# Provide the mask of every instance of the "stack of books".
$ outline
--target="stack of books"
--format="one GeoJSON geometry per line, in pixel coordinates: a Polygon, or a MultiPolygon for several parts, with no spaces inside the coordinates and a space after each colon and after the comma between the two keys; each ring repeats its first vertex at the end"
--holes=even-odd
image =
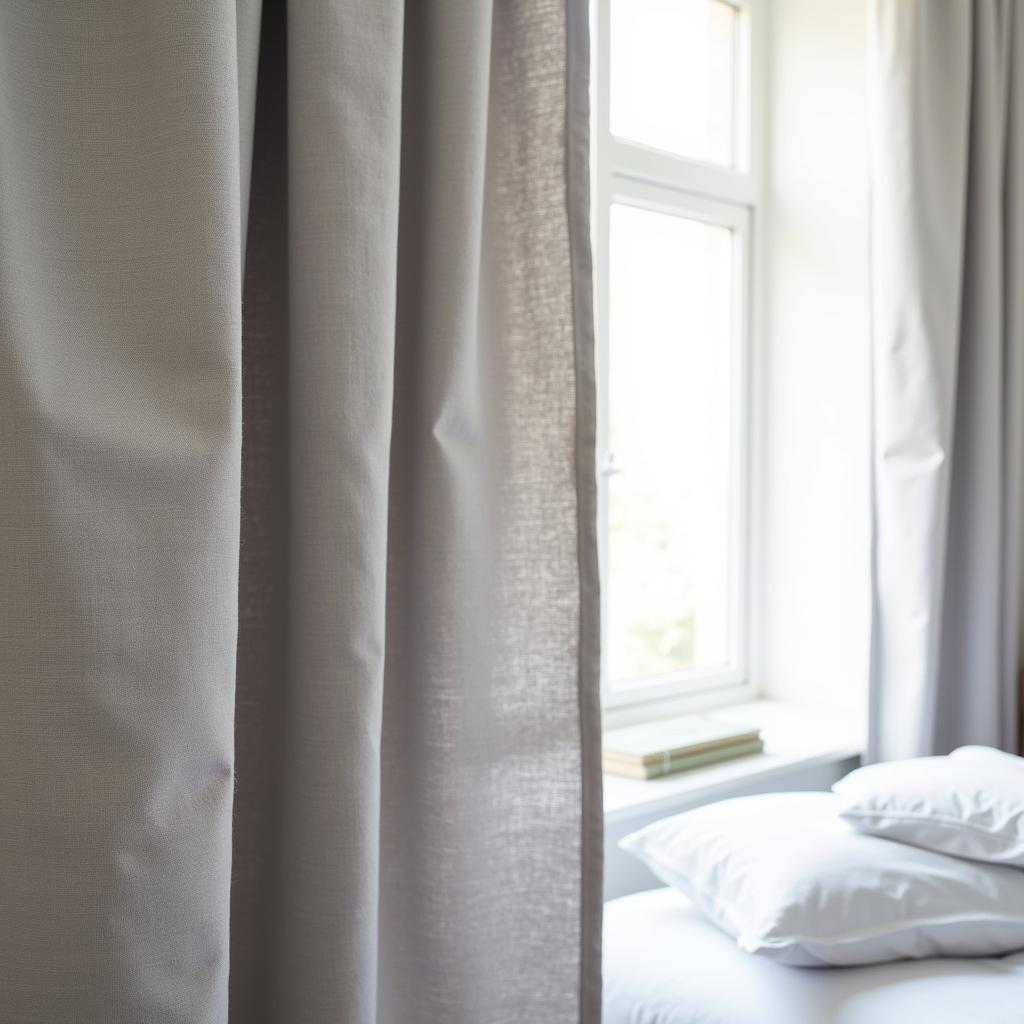
{"type": "Polygon", "coordinates": [[[762,753],[764,745],[758,729],[717,721],[708,716],[689,715],[681,717],[606,731],[603,742],[603,771],[642,780],[651,779],[727,760],[762,753]]]}

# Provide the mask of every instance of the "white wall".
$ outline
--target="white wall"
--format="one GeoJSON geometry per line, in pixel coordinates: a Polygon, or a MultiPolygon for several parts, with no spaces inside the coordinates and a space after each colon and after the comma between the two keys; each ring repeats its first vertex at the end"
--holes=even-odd
{"type": "Polygon", "coordinates": [[[763,332],[757,343],[761,363],[756,380],[755,459],[761,470],[754,489],[752,514],[757,573],[752,612],[753,654],[764,695],[864,714],[868,657],[869,461],[869,380],[865,56],[867,0],[769,0],[768,158],[760,295],[763,332]]]}

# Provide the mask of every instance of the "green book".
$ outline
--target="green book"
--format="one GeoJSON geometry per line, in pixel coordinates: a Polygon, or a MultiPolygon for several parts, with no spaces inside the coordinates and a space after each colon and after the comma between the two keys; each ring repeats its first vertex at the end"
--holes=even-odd
{"type": "Polygon", "coordinates": [[[721,721],[707,715],[692,714],[606,731],[603,740],[604,759],[633,765],[660,762],[685,755],[699,753],[719,747],[757,740],[760,736],[760,730],[747,725],[737,725],[721,721]]]}
{"type": "Polygon", "coordinates": [[[643,780],[656,778],[733,759],[763,753],[764,742],[760,737],[739,742],[724,744],[695,753],[676,755],[665,755],[659,760],[632,763],[603,756],[603,770],[610,773],[643,780]]]}

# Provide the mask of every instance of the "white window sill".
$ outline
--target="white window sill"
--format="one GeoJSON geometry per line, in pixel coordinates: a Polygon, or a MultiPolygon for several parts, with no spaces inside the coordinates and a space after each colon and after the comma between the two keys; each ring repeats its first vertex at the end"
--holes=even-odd
{"type": "Polygon", "coordinates": [[[643,781],[608,774],[604,774],[604,808],[606,825],[642,816],[673,812],[678,809],[727,798],[756,784],[770,783],[775,777],[784,788],[786,776],[803,769],[854,760],[862,753],[864,736],[848,714],[833,714],[776,701],[758,700],[718,708],[708,714],[723,721],[760,727],[765,743],[764,753],[656,779],[643,781]]]}

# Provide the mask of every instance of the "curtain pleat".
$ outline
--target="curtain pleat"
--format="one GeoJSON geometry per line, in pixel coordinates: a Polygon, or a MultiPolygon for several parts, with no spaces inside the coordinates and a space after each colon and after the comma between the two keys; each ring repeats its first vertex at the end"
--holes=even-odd
{"type": "Polygon", "coordinates": [[[592,395],[577,386],[577,357],[592,366],[588,351],[576,352],[566,156],[567,13],[561,3],[474,5],[425,4],[406,11],[395,404],[392,455],[387,642],[384,706],[380,1019],[457,1021],[596,1020],[599,1011],[590,989],[597,964],[582,961],[584,917],[598,907],[600,864],[583,863],[600,849],[584,831],[584,789],[600,776],[593,762],[585,778],[580,704],[597,696],[579,685],[597,617],[581,581],[579,552],[587,559],[592,496],[577,483],[593,476],[592,446],[578,467],[579,402],[592,418],[592,395]]]}
{"type": "Polygon", "coordinates": [[[872,281],[874,365],[874,612],[870,756],[887,759],[943,752],[963,743],[983,743],[1016,750],[1016,682],[1020,659],[1020,602],[1021,460],[1024,456],[1024,323],[1021,303],[1024,167],[1019,123],[1024,112],[1024,20],[1011,0],[875,0],[872,38],[872,281]]]}
{"type": "Polygon", "coordinates": [[[229,1004],[232,1021],[261,1024],[271,1019],[273,964],[276,948],[284,732],[288,645],[289,397],[288,315],[289,311],[288,212],[282,199],[288,191],[287,140],[287,38],[284,4],[266,3],[259,45],[259,85],[256,107],[242,310],[244,323],[243,374],[242,499],[235,733],[234,847],[231,890],[229,1004]]]}
{"type": "Polygon", "coordinates": [[[288,193],[275,199],[288,207],[289,311],[289,423],[288,636],[277,943],[273,968],[275,1021],[375,1020],[379,868],[380,750],[387,542],[388,456],[391,428],[401,109],[402,4],[292,0],[287,5],[288,193]]]}
{"type": "Polygon", "coordinates": [[[585,855],[582,787],[595,785],[596,715],[587,720],[591,776],[584,781],[580,702],[595,701],[593,663],[581,663],[581,611],[596,616],[591,594],[582,593],[580,565],[593,556],[579,532],[593,517],[577,486],[593,469],[577,463],[577,360],[592,361],[574,318],[566,154],[567,22],[561,3],[358,7],[331,22],[318,6],[289,5],[290,510],[290,641],[275,1020],[491,1021],[596,1019],[594,939],[584,962],[582,926],[593,928],[600,899],[592,793],[585,855]]]}
{"type": "Polygon", "coordinates": [[[110,1022],[114,1024],[221,1024],[226,1019],[240,471],[242,175],[256,68],[252,24],[227,0],[199,4],[15,2],[0,4],[0,910],[0,1019],[11,1024],[110,1022]]]}

